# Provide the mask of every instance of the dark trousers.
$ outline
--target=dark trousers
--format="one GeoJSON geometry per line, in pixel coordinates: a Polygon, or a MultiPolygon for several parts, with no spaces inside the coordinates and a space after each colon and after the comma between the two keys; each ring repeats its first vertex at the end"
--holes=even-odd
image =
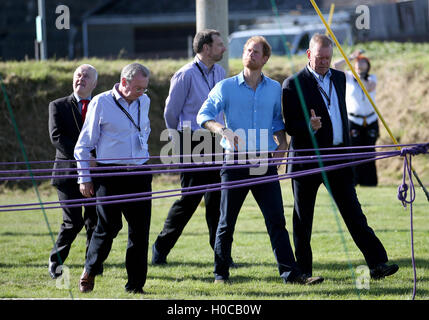
{"type": "MultiPolygon", "coordinates": [[[[160,255],[167,256],[179,238],[188,222],[196,210],[203,197],[205,202],[205,216],[209,233],[209,242],[211,247],[214,248],[215,236],[220,214],[220,191],[216,191],[189,195],[182,195],[179,199],[175,201],[170,209],[162,230],[156,239],[155,246],[160,255]]],[[[219,183],[221,182],[219,170],[204,170],[206,171],[188,172],[183,172],[180,174],[181,186],[182,188],[219,183]]],[[[212,153],[216,153],[216,145],[220,142],[215,138],[210,135],[209,139],[212,139],[212,153]]],[[[193,150],[200,141],[192,141],[191,145],[193,150]]],[[[182,142],[183,144],[183,135],[181,135],[182,142]]],[[[183,148],[181,153],[183,156],[183,148]]]]}
{"type": "MultiPolygon", "coordinates": [[[[95,206],[84,206],[83,217],[82,214],[82,207],[63,208],[63,222],[60,228],[55,245],[51,251],[49,260],[59,265],[63,264],[68,256],[71,246],[76,237],[83,227],[85,225],[87,239],[86,244],[86,253],[87,253],[92,235],[97,223],[97,215],[95,206]]],[[[59,200],[60,202],[62,201],[78,199],[82,199],[83,197],[79,190],[79,186],[74,179],[72,181],[56,186],[59,200]]],[[[68,203],[64,203],[65,206],[68,203]]]]}
{"type": "MultiPolygon", "coordinates": [[[[251,191],[264,217],[266,226],[280,275],[285,281],[292,279],[300,274],[300,272],[297,267],[286,228],[280,184],[278,181],[255,185],[222,190],[221,197],[221,215],[216,235],[214,273],[216,279],[229,279],[229,268],[231,260],[231,250],[235,225],[242,205],[249,191],[251,191]]],[[[249,173],[249,168],[237,169],[222,169],[221,172],[222,183],[264,176],[277,176],[277,168],[271,165],[265,175],[256,176],[249,173]]]]}
{"type": "MultiPolygon", "coordinates": [[[[113,240],[122,228],[122,213],[128,224],[128,240],[126,252],[125,264],[128,276],[128,281],[125,287],[130,290],[143,288],[146,281],[147,271],[147,263],[148,247],[151,213],[151,200],[145,200],[143,201],[127,202],[116,204],[104,204],[97,205],[98,223],[92,237],[86,260],[85,269],[90,275],[94,275],[101,266],[108,256],[112,246],[113,240]]],[[[94,186],[97,197],[134,193],[149,192],[151,191],[152,174],[146,174],[144,175],[128,175],[109,177],[94,178],[94,186]]]]}
{"type": "MultiPolygon", "coordinates": [[[[350,121],[349,124],[350,128],[351,144],[354,146],[364,146],[375,145],[377,139],[379,135],[379,129],[378,120],[366,126],[362,126],[354,123],[350,121]]],[[[358,165],[354,167],[355,173],[355,183],[364,186],[376,186],[378,183],[378,181],[375,161],[371,161],[363,164],[358,165]]],[[[364,149],[360,150],[358,149],[352,151],[354,152],[374,152],[375,148],[370,149],[366,148],[364,149]]]]}
{"type": "MultiPolygon", "coordinates": [[[[387,254],[382,244],[373,231],[368,225],[367,220],[361,208],[352,180],[352,172],[350,168],[347,168],[326,173],[334,200],[345,223],[355,243],[363,254],[369,268],[373,268],[376,264],[387,262],[387,254]]],[[[292,179],[292,186],[294,197],[293,226],[293,236],[295,247],[295,255],[299,266],[302,271],[308,275],[312,275],[312,252],[310,244],[315,202],[318,189],[320,185],[324,182],[321,175],[310,175],[308,176],[292,179]]]]}

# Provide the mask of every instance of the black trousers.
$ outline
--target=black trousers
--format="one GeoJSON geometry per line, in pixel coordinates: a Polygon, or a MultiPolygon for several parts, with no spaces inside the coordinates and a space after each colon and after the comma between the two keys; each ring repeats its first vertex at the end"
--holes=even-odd
{"type": "MultiPolygon", "coordinates": [[[[83,217],[82,214],[82,207],[63,208],[63,222],[60,228],[55,245],[51,251],[49,260],[59,265],[64,263],[69,254],[70,249],[73,242],[80,231],[85,225],[87,239],[86,244],[86,253],[87,253],[92,235],[97,223],[97,215],[95,206],[83,206],[83,217]]],[[[75,180],[70,181],[60,185],[61,186],[56,186],[59,200],[60,202],[67,200],[82,199],[83,197],[79,190],[79,186],[75,180]]]]}
{"type": "MultiPolygon", "coordinates": [[[[270,240],[272,248],[278,267],[280,277],[287,281],[299,276],[301,273],[296,264],[286,227],[281,190],[279,181],[272,182],[223,190],[221,201],[221,216],[217,232],[215,250],[215,260],[214,269],[215,279],[221,279],[225,280],[229,278],[229,270],[231,259],[231,252],[235,227],[240,210],[249,191],[251,191],[264,217],[266,227],[270,240]]],[[[266,177],[277,176],[277,168],[273,166],[269,166],[267,171],[264,175],[258,176],[250,174],[249,168],[231,169],[227,165],[221,170],[222,181],[223,183],[265,176],[266,177]]]]}
{"type": "MultiPolygon", "coordinates": [[[[368,224],[356,194],[355,188],[352,182],[352,170],[349,168],[332,171],[327,173],[329,183],[334,200],[345,223],[355,243],[363,254],[369,268],[371,268],[380,263],[384,263],[388,261],[386,252],[382,244],[368,224]]],[[[292,186],[294,197],[293,224],[293,236],[295,248],[295,255],[299,266],[303,273],[312,275],[312,252],[310,244],[315,202],[319,186],[324,183],[320,174],[292,179],[292,186]]],[[[342,250],[339,245],[338,250],[342,250]]]]}
{"type": "MultiPolygon", "coordinates": [[[[146,200],[142,201],[127,202],[116,204],[97,204],[98,223],[92,237],[87,256],[85,267],[86,271],[91,275],[95,275],[107,258],[112,246],[113,240],[122,228],[122,213],[128,224],[128,239],[125,262],[128,277],[128,281],[125,287],[130,290],[143,288],[146,281],[147,271],[147,263],[148,247],[151,213],[151,200],[146,200]]],[[[144,175],[130,175],[110,176],[94,178],[94,186],[97,197],[125,194],[133,193],[150,192],[151,190],[152,174],[146,174],[144,175]]]]}
{"type": "MultiPolygon", "coordinates": [[[[220,203],[221,191],[209,192],[192,195],[183,195],[177,200],[174,203],[170,209],[162,230],[155,241],[155,246],[157,250],[161,255],[166,256],[174,246],[186,225],[196,210],[203,197],[205,202],[205,216],[209,233],[209,240],[210,246],[214,249],[217,228],[220,215],[220,203]]],[[[219,170],[207,170],[195,172],[182,172],[180,175],[181,187],[183,188],[210,184],[219,183],[221,182],[220,174],[219,170]]],[[[205,139],[211,139],[212,153],[217,153],[222,152],[222,148],[218,149],[219,143],[219,139],[210,135],[205,139]]],[[[190,142],[192,151],[203,140],[190,142]]],[[[181,154],[184,154],[182,146],[186,142],[183,138],[183,134],[181,134],[181,154]]],[[[219,159],[222,160],[222,155],[219,159]]]]}
{"type": "MultiPolygon", "coordinates": [[[[379,129],[378,120],[366,126],[362,126],[355,123],[349,121],[351,141],[352,146],[362,146],[375,145],[377,139],[379,135],[379,129]]],[[[375,161],[371,161],[354,167],[355,173],[355,183],[364,186],[376,186],[378,183],[378,181],[375,161]]],[[[361,150],[357,149],[352,152],[374,152],[375,148],[368,149],[366,148],[361,150]]]]}

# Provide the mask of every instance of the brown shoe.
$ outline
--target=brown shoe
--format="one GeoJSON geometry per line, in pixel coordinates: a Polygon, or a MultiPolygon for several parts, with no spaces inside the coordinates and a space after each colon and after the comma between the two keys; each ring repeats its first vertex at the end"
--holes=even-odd
{"type": "Polygon", "coordinates": [[[80,292],[84,293],[91,292],[93,289],[94,288],[95,276],[92,276],[87,273],[85,269],[84,269],[83,273],[79,281],[79,288],[80,292]]]}
{"type": "Polygon", "coordinates": [[[292,280],[287,281],[287,283],[297,284],[306,285],[313,285],[321,283],[325,280],[323,279],[325,278],[317,276],[315,277],[310,277],[304,274],[297,277],[292,280]]]}

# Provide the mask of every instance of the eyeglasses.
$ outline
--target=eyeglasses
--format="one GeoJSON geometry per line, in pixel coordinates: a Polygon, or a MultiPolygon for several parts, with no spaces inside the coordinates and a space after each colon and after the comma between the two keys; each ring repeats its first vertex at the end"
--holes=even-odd
{"type": "Polygon", "coordinates": [[[139,88],[134,90],[139,93],[144,93],[144,94],[148,92],[148,89],[146,88],[139,88]]]}

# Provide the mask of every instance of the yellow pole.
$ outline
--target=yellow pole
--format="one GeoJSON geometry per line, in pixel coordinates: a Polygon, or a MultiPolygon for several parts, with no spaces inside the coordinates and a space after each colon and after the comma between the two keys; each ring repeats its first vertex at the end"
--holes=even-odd
{"type": "MultiPolygon", "coordinates": [[[[330,9],[328,21],[328,25],[331,26],[333,17],[333,15],[335,7],[335,3],[332,3],[330,9]]],[[[325,34],[326,34],[327,37],[329,34],[328,29],[325,34]]]]}
{"type": "MultiPolygon", "coordinates": [[[[361,82],[360,78],[355,71],[346,55],[331,29],[324,18],[320,10],[314,0],[310,0],[317,13],[324,24],[328,32],[336,44],[346,62],[363,91],[373,107],[379,118],[382,122],[395,145],[399,144],[393,135],[387,124],[382,116],[379,111],[362,82],[361,82]]],[[[400,149],[398,146],[397,148],[399,151],[400,149]]]]}

